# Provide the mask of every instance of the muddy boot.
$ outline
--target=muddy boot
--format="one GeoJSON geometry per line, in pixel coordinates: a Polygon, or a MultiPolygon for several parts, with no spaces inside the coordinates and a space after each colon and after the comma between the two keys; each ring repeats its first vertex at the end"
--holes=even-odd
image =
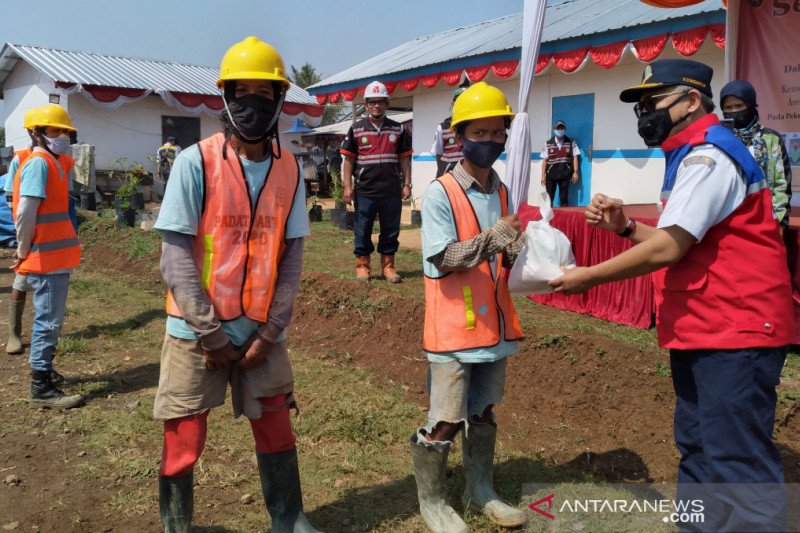
{"type": "Polygon", "coordinates": [[[54,385],[49,371],[41,371],[31,370],[31,396],[29,401],[29,405],[36,408],[43,407],[65,409],[76,407],[84,401],[85,397],[81,394],[71,395],[66,395],[54,385]]]}
{"type": "Polygon", "coordinates": [[[321,533],[314,529],[303,514],[303,507],[296,448],[287,451],[267,454],[257,452],[257,460],[264,499],[271,519],[271,533],[321,533]]]}
{"type": "Polygon", "coordinates": [[[66,377],[54,369],[51,372],[51,377],[52,383],[56,386],[68,385],[72,385],[78,382],[79,378],[74,376],[70,376],[66,377]]]}
{"type": "Polygon", "coordinates": [[[370,276],[370,256],[368,255],[366,256],[356,256],[356,278],[361,281],[368,281],[370,276]]]}
{"type": "Polygon", "coordinates": [[[161,519],[164,529],[164,533],[189,533],[191,528],[193,512],[193,474],[179,477],[173,477],[159,476],[159,507],[161,519]]]}
{"type": "Polygon", "coordinates": [[[463,438],[463,463],[466,481],[466,488],[462,500],[465,507],[484,514],[495,524],[506,527],[520,527],[526,523],[526,515],[524,511],[510,506],[502,502],[493,487],[493,465],[496,437],[496,427],[490,424],[476,423],[470,423],[467,431],[463,438]]]}
{"type": "Polygon", "coordinates": [[[393,283],[401,283],[401,278],[394,268],[394,263],[395,255],[381,255],[382,274],[386,281],[393,283]]]}
{"type": "Polygon", "coordinates": [[[447,465],[447,459],[452,443],[437,443],[441,450],[417,442],[417,434],[411,438],[411,452],[418,495],[421,516],[432,532],[437,533],[468,533],[469,529],[462,519],[446,501],[444,485],[447,465]]]}
{"type": "Polygon", "coordinates": [[[21,336],[22,318],[25,305],[25,299],[16,301],[9,300],[9,336],[6,348],[7,354],[19,354],[23,352],[21,336]]]}

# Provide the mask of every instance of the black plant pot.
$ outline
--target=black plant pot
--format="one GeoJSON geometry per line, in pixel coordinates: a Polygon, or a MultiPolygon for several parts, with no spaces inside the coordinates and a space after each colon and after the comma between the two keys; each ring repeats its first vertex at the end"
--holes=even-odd
{"type": "MultiPolygon", "coordinates": [[[[136,210],[131,206],[124,208],[122,206],[123,198],[119,196],[115,196],[114,202],[116,215],[115,220],[115,225],[117,228],[128,227],[135,227],[136,210]]],[[[130,198],[127,203],[131,203],[130,198]]]]}
{"type": "Polygon", "coordinates": [[[354,228],[354,220],[355,212],[351,211],[343,211],[338,225],[340,229],[351,230],[354,228]]]}
{"type": "Polygon", "coordinates": [[[144,193],[137,192],[132,195],[131,202],[133,210],[143,210],[145,206],[144,197],[144,193]]]}
{"type": "Polygon", "coordinates": [[[330,209],[328,211],[331,224],[338,226],[340,225],[340,222],[346,211],[339,209],[330,209]]]}
{"type": "Polygon", "coordinates": [[[410,215],[411,213],[411,224],[418,227],[421,226],[422,220],[421,210],[411,210],[410,215]]]}
{"type": "Polygon", "coordinates": [[[96,198],[94,192],[80,192],[81,198],[80,204],[82,209],[92,211],[96,211],[96,198]]]}
{"type": "Polygon", "coordinates": [[[314,205],[309,208],[309,217],[310,221],[314,222],[318,222],[322,221],[322,205],[314,205]]]}

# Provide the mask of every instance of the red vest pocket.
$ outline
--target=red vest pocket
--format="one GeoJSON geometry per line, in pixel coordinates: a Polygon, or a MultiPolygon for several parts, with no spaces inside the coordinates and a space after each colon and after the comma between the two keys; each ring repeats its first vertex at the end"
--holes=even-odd
{"type": "Polygon", "coordinates": [[[751,320],[749,321],[741,321],[736,323],[739,332],[748,333],[759,333],[773,338],[776,334],[776,329],[775,324],[765,320],[751,320]]]}

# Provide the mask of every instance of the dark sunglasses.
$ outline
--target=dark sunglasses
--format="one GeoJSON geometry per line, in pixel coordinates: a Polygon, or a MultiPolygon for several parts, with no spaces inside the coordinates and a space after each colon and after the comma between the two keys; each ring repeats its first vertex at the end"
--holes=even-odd
{"type": "Polygon", "coordinates": [[[654,112],[659,101],[669,96],[676,95],[681,95],[671,103],[669,107],[676,104],[686,96],[689,91],[685,90],[683,91],[678,91],[669,93],[654,95],[647,98],[643,101],[638,103],[634,106],[634,112],[637,118],[640,118],[642,115],[654,112]]]}

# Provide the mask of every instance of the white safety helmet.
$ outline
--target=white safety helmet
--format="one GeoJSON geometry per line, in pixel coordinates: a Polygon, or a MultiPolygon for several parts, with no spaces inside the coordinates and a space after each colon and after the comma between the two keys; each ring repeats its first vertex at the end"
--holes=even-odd
{"type": "Polygon", "coordinates": [[[389,95],[388,91],[385,85],[378,81],[373,81],[366,86],[364,95],[364,99],[377,98],[384,98],[388,99],[389,95]]]}

